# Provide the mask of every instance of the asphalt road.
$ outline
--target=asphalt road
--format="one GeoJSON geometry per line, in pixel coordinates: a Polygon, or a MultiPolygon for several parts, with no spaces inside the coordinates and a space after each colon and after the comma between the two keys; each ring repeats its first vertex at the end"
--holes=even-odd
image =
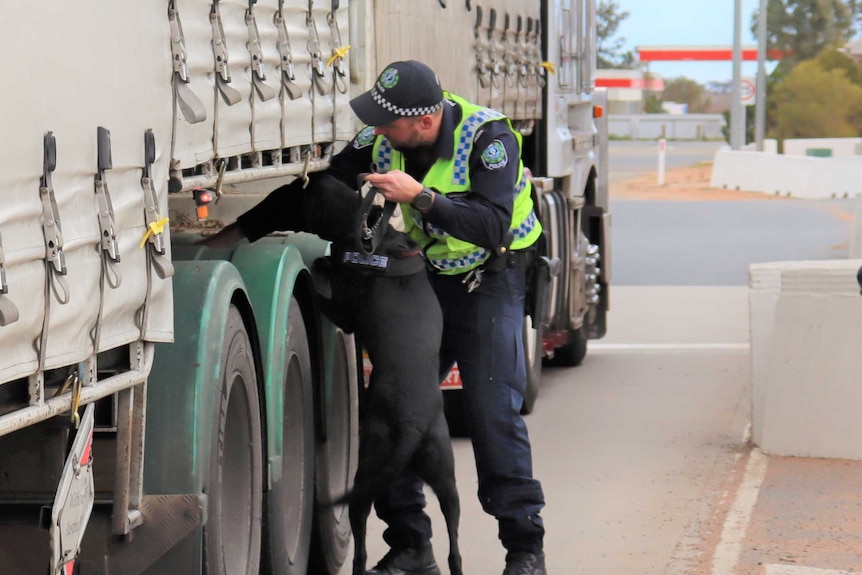
{"type": "MultiPolygon", "coordinates": [[[[712,544],[722,526],[713,523],[737,477],[750,413],[747,268],[750,263],[775,260],[845,258],[852,202],[788,200],[720,202],[613,201],[613,276],[608,336],[593,343],[582,367],[544,370],[542,390],[534,412],[527,419],[533,446],[535,476],[543,482],[547,503],[545,510],[547,569],[553,575],[679,575],[729,573],[715,567],[712,544]]],[[[499,575],[505,563],[494,520],[483,512],[477,500],[475,467],[469,440],[454,440],[457,478],[462,500],[461,546],[466,574],[499,575]]],[[[612,181],[655,170],[655,144],[613,142],[611,148],[612,181]]],[[[668,167],[683,166],[711,159],[716,144],[670,144],[668,167]]],[[[442,517],[432,496],[427,507],[435,528],[434,550],[444,574],[447,545],[442,517]]],[[[369,525],[369,565],[385,554],[381,523],[373,516],[369,525]]]]}

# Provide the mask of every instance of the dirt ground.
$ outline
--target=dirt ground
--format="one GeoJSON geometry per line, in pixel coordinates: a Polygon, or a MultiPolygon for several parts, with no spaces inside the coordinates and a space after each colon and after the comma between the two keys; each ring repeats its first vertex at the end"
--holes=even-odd
{"type": "Polygon", "coordinates": [[[659,187],[657,171],[626,180],[610,184],[610,198],[618,200],[664,200],[687,201],[722,200],[785,200],[789,198],[762,193],[712,188],[710,184],[712,169],[712,162],[705,162],[689,167],[668,169],[665,174],[665,184],[659,187]]]}

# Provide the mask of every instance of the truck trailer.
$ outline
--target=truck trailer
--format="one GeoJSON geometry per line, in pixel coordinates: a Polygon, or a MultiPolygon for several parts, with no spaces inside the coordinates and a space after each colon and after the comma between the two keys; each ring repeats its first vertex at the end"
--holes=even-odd
{"type": "Polygon", "coordinates": [[[53,1],[9,6],[0,18],[0,42],[10,82],[0,102],[0,542],[0,573],[14,575],[259,574],[339,573],[351,539],[346,509],[325,504],[349,489],[356,464],[362,345],[323,316],[318,301],[330,291],[319,261],[329,255],[329,244],[314,235],[287,232],[227,249],[205,249],[197,240],[229,223],[281,183],[323,169],[359,129],[348,100],[370,88],[382,67],[394,60],[419,59],[436,70],[445,89],[506,114],[522,136],[544,237],[547,277],[525,310],[525,343],[530,385],[524,411],[530,411],[538,393],[543,361],[576,366],[586,354],[587,340],[604,336],[609,305],[610,214],[607,193],[607,146],[603,91],[594,88],[596,0],[172,0],[145,2],[82,0],[71,4],[53,1]]]}

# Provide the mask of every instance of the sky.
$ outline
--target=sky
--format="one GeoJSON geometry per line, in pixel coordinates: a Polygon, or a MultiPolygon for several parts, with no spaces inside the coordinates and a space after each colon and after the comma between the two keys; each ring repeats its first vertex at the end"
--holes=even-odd
{"type": "MultiPolygon", "coordinates": [[[[624,50],[633,50],[638,46],[732,46],[734,38],[734,16],[735,0],[618,0],[620,9],[630,14],[620,25],[614,38],[625,38],[624,50]]],[[[723,62],[650,62],[649,71],[662,75],[664,79],[681,76],[685,76],[703,84],[710,81],[730,81],[733,75],[733,65],[731,61],[723,62]]],[[[760,0],[742,0],[742,45],[757,46],[757,39],[750,29],[751,18],[760,5],[760,0]]],[[[755,77],[757,69],[757,62],[743,62],[742,75],[755,77]]]]}

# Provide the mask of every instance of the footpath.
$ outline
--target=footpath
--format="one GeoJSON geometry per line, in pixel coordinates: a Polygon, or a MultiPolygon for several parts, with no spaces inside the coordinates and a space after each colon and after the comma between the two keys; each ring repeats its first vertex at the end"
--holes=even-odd
{"type": "Polygon", "coordinates": [[[752,447],[745,460],[745,466],[725,516],[722,531],[712,555],[711,575],[843,575],[862,572],[862,461],[769,456],[752,447]]]}

